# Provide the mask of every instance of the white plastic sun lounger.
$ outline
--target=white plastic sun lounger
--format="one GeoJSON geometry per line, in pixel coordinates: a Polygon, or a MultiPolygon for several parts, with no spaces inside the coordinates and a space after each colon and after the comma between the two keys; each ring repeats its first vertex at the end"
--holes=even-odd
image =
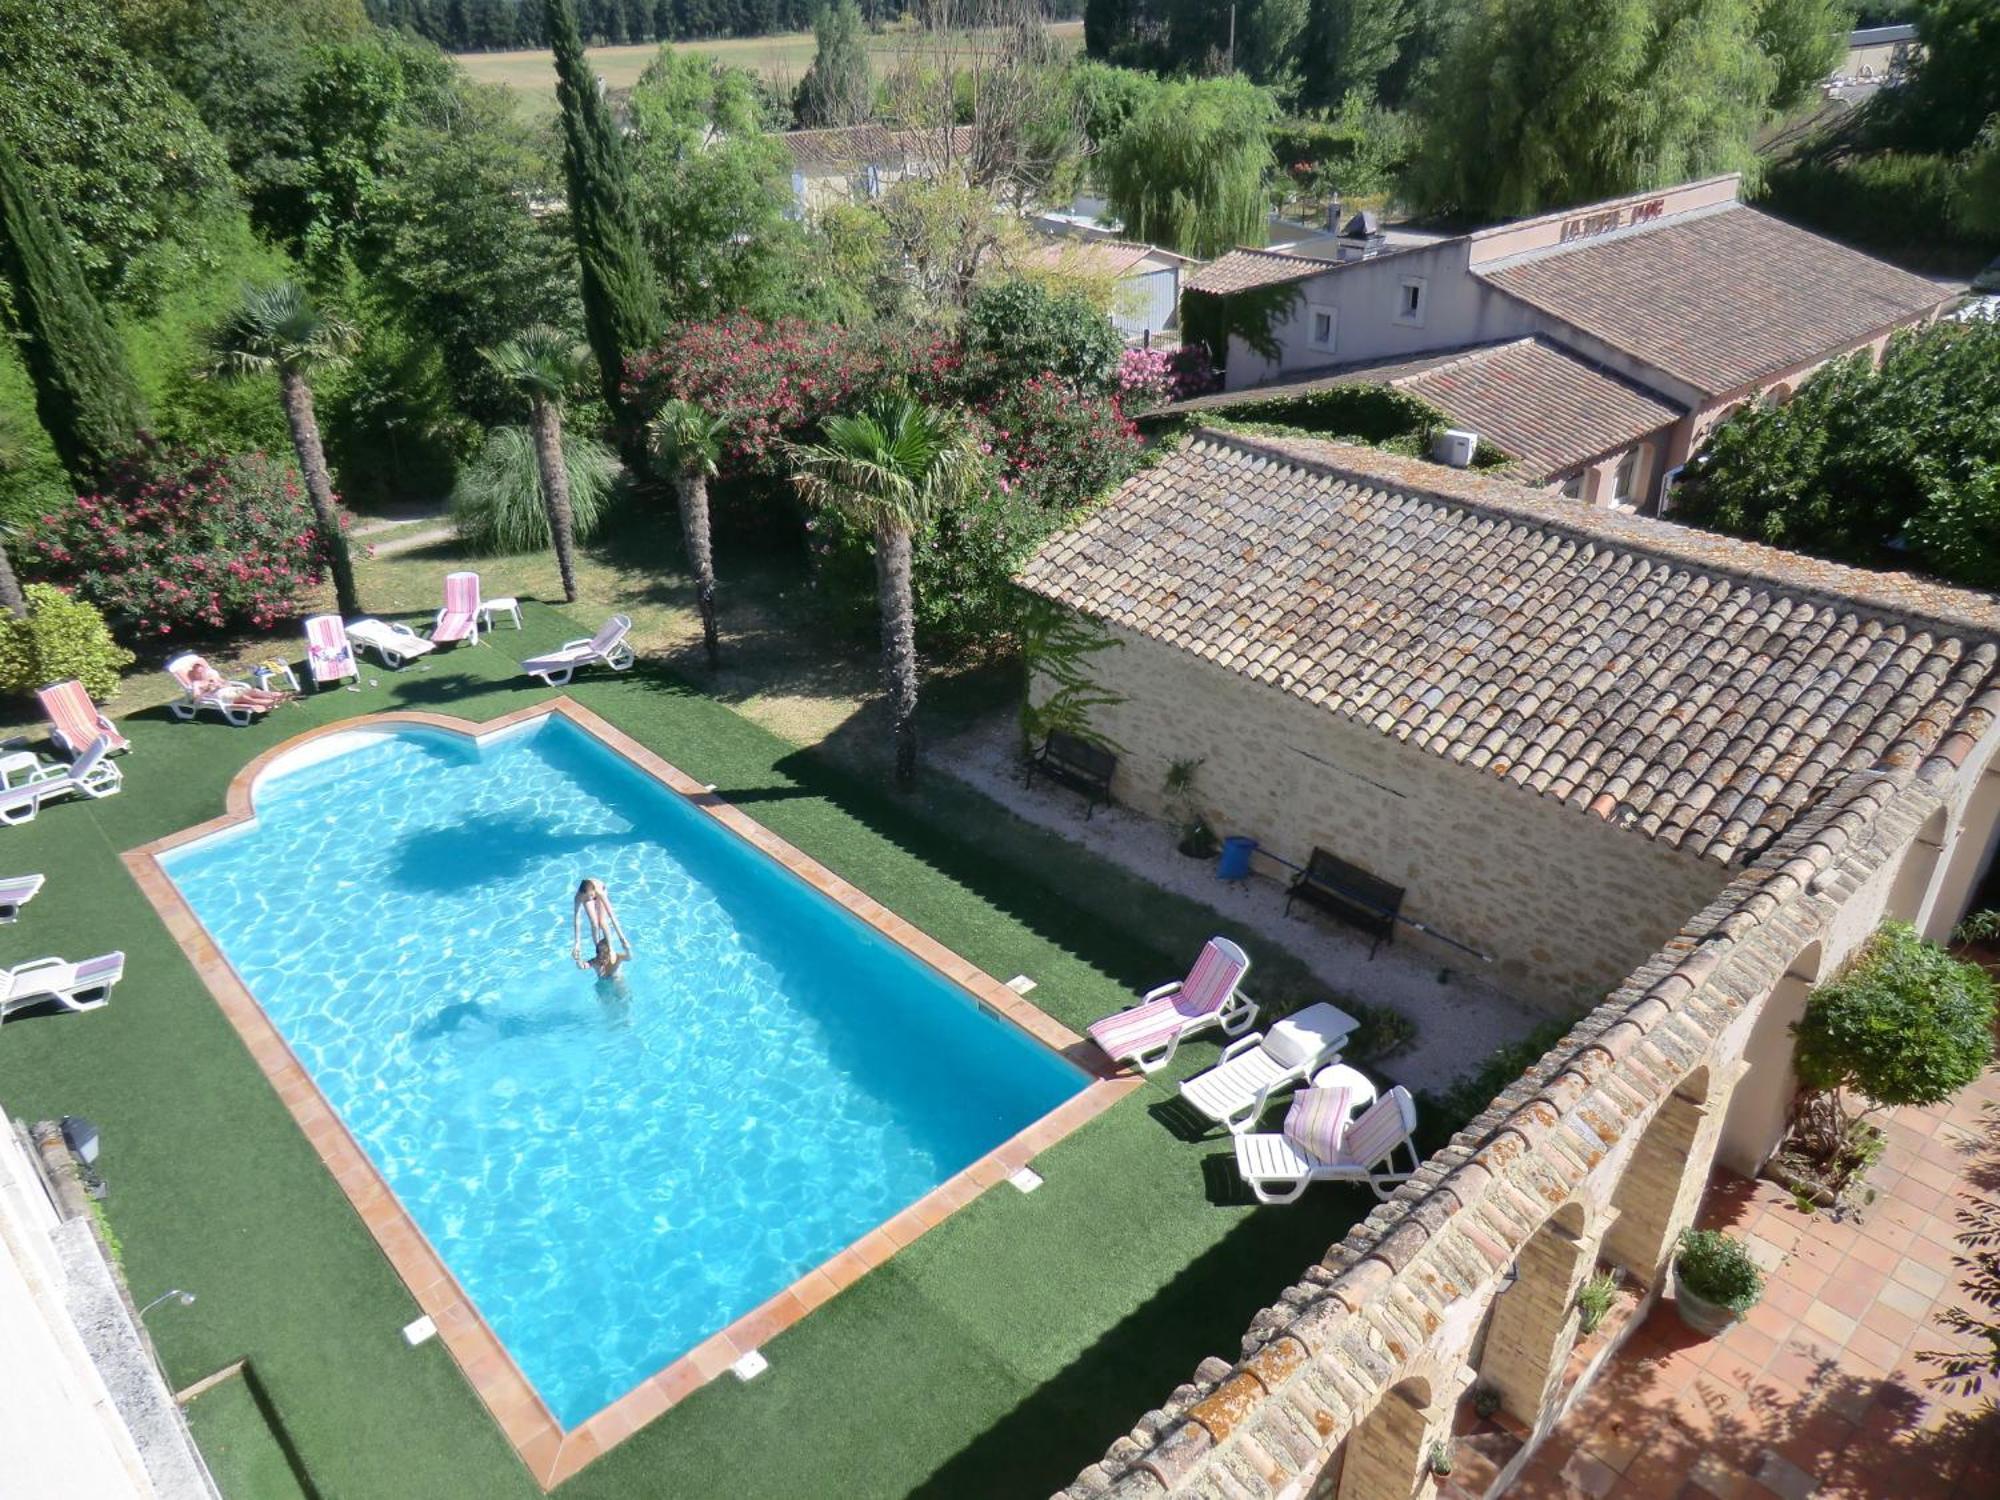
{"type": "Polygon", "coordinates": [[[1186,979],[1157,987],[1125,1009],[1090,1025],[1089,1035],[1113,1062],[1130,1062],[1146,1074],[1157,1071],[1171,1061],[1181,1039],[1216,1026],[1231,1038],[1239,1036],[1253,1024],[1259,1007],[1239,990],[1250,961],[1238,944],[1218,936],[1208,941],[1186,979]]]}
{"type": "Polygon", "coordinates": [[[0,787],[0,824],[11,826],[34,820],[45,802],[73,794],[97,798],[113,795],[122,787],[122,771],[108,760],[109,742],[101,736],[70,766],[45,764],[30,772],[24,780],[0,787]]]}
{"type": "Polygon", "coordinates": [[[569,641],[553,652],[521,662],[523,671],[550,686],[560,686],[568,683],[575,672],[587,666],[601,664],[615,671],[625,671],[635,664],[636,657],[626,640],[632,625],[630,618],[622,614],[612,616],[592,638],[569,641]]]}
{"type": "Polygon", "coordinates": [[[242,680],[224,679],[221,687],[198,690],[191,684],[191,671],[203,659],[193,653],[185,653],[170,660],[165,667],[182,688],[184,697],[168,706],[175,716],[185,721],[193,720],[199,711],[205,709],[218,713],[229,723],[237,727],[247,726],[258,714],[269,712],[266,707],[236,703],[236,698],[253,685],[242,680]]]}
{"type": "Polygon", "coordinates": [[[477,643],[480,621],[480,578],[476,572],[462,571],[448,574],[444,584],[444,606],[436,615],[430,638],[436,644],[450,643],[468,638],[477,643]]]}
{"type": "Polygon", "coordinates": [[[305,623],[309,669],[316,687],[351,679],[358,686],[359,670],[347,630],[337,614],[323,614],[308,618],[305,623]]]}
{"type": "Polygon", "coordinates": [[[1403,1086],[1394,1086],[1357,1119],[1348,1122],[1348,1089],[1307,1089],[1293,1105],[1282,1133],[1237,1135],[1234,1146],[1239,1174],[1261,1203],[1294,1202],[1311,1182],[1323,1181],[1366,1182],[1379,1198],[1387,1198],[1393,1185],[1412,1177],[1421,1163],[1413,1140],[1417,1114],[1411,1095],[1403,1086]],[[1399,1152],[1407,1152],[1409,1167],[1403,1171],[1395,1161],[1399,1152]]]}
{"type": "Polygon", "coordinates": [[[92,701],[80,681],[72,679],[46,686],[39,690],[38,697],[51,726],[51,740],[64,755],[74,758],[82,754],[93,741],[101,737],[108,739],[110,752],[115,753],[130,749],[130,743],[92,701]]]}
{"type": "Polygon", "coordinates": [[[358,646],[375,652],[387,669],[398,670],[408,662],[432,652],[436,646],[407,625],[397,622],[385,622],[371,617],[350,622],[346,627],[349,638],[358,646]]]}
{"type": "Polygon", "coordinates": [[[19,919],[23,907],[37,895],[45,882],[45,876],[38,874],[0,878],[0,923],[13,923],[19,919]]]}
{"type": "Polygon", "coordinates": [[[52,1001],[68,1010],[78,1012],[97,1009],[107,1004],[113,987],[122,977],[125,955],[118,951],[76,963],[53,957],[37,960],[0,973],[0,1021],[15,1011],[52,1001]]]}
{"type": "Polygon", "coordinates": [[[1317,1002],[1278,1022],[1266,1033],[1252,1033],[1230,1043],[1215,1066],[1180,1083],[1181,1098],[1205,1117],[1237,1134],[1252,1128],[1272,1096],[1305,1081],[1317,1068],[1339,1060],[1340,1050],[1358,1023],[1329,1002],[1317,1002]]]}

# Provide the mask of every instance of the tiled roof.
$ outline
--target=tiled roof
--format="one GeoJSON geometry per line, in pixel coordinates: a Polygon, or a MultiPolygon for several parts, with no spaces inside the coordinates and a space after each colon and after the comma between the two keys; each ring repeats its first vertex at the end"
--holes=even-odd
{"type": "Polygon", "coordinates": [[[1508,293],[1710,394],[1726,392],[1788,367],[1833,352],[1949,301],[1951,293],[1929,281],[1740,204],[1732,204],[1475,268],[1475,274],[1508,293]]]}
{"type": "Polygon", "coordinates": [[[1237,247],[1202,267],[1186,279],[1185,290],[1222,294],[1232,293],[1308,279],[1341,264],[1335,261],[1278,251],[1237,247]]]}
{"type": "MultiPolygon", "coordinates": [[[[790,131],[779,136],[792,158],[794,169],[805,173],[842,171],[870,164],[899,168],[908,158],[944,154],[946,143],[942,129],[930,131],[899,130],[876,124],[866,124],[853,127],[790,131]]],[[[972,126],[953,127],[949,148],[953,157],[968,157],[975,141],[972,126]]]]}
{"type": "Polygon", "coordinates": [[[1660,396],[1576,356],[1545,339],[1532,337],[1390,361],[1380,360],[1328,369],[1317,376],[1196,398],[1154,411],[1150,416],[1226,408],[1261,401],[1284,400],[1343,385],[1368,384],[1394,386],[1432,404],[1455,425],[1474,430],[1518,461],[1522,478],[1542,482],[1616,450],[1679,419],[1685,412],[1660,396]]]}
{"type": "Polygon", "coordinates": [[[1157,255],[1169,262],[1181,259],[1170,252],[1162,252],[1147,244],[1114,239],[1064,237],[1035,244],[1024,257],[1028,263],[1050,271],[1071,268],[1091,274],[1119,277],[1142,267],[1152,269],[1146,264],[1157,255]]]}
{"type": "Polygon", "coordinates": [[[1871,574],[1641,517],[1587,508],[1508,484],[1349,445],[1204,433],[1038,550],[1021,575],[1029,590],[1297,696],[1399,740],[1720,862],[1748,858],[1771,843],[1839,776],[1932,747],[2000,661],[2000,600],[1899,575],[1871,574]]]}

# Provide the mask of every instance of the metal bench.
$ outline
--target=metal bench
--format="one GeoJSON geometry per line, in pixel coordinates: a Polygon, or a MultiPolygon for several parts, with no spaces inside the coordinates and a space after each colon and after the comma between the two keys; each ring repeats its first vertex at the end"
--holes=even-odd
{"type": "Polygon", "coordinates": [[[1296,875],[1288,887],[1285,911],[1289,915],[1293,901],[1301,900],[1371,935],[1371,959],[1382,942],[1392,941],[1405,891],[1316,846],[1306,867],[1296,875]]]}
{"type": "Polygon", "coordinates": [[[1117,769],[1117,757],[1110,749],[1064,731],[1052,730],[1047,735],[1041,748],[1030,757],[1025,785],[1031,785],[1037,772],[1085,794],[1087,798],[1085,816],[1088,821],[1098,803],[1111,804],[1111,781],[1117,769]]]}

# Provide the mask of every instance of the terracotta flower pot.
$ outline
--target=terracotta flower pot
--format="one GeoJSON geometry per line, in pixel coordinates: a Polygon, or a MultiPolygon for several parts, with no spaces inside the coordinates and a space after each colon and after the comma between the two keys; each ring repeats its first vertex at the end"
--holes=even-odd
{"type": "Polygon", "coordinates": [[[1691,1330],[1708,1337],[1720,1336],[1744,1316],[1727,1305],[1711,1301],[1688,1289],[1676,1265],[1673,1276],[1675,1309],[1682,1322],[1691,1330]]]}

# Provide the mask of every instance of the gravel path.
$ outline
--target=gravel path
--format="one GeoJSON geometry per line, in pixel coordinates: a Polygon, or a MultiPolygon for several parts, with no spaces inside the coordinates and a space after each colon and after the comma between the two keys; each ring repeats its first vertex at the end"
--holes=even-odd
{"type": "MultiPolygon", "coordinates": [[[[1382,1064],[1382,1072],[1414,1089],[1435,1088],[1480,1065],[1493,1050],[1525,1035],[1547,1015],[1455,966],[1447,982],[1439,983],[1440,963],[1405,947],[1385,944],[1371,961],[1366,938],[1317,916],[1286,918],[1282,884],[1260,877],[1241,882],[1218,882],[1211,863],[1178,855],[1170,827],[1120,806],[1100,810],[1086,823],[1078,795],[1039,779],[1031,790],[1022,788],[1013,719],[1004,716],[937,747],[936,763],[1027,820],[1079,844],[1162,887],[1215,908],[1300,960],[1334,991],[1392,1008],[1415,1020],[1420,1030],[1414,1046],[1382,1064]]],[[[1255,991],[1254,949],[1250,991],[1255,991]]]]}

